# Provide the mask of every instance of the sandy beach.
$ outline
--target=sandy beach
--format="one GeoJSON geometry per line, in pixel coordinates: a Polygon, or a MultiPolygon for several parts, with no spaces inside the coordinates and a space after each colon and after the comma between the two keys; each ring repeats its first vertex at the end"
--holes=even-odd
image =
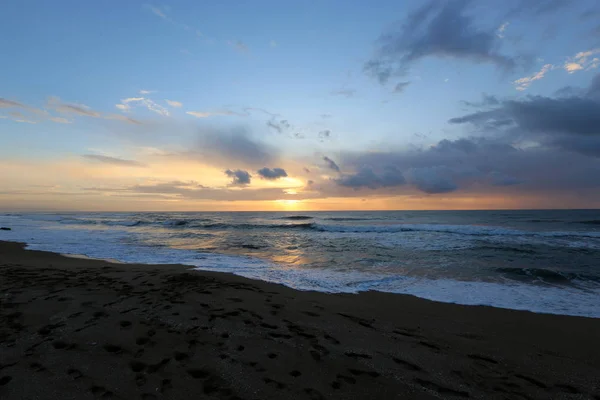
{"type": "Polygon", "coordinates": [[[371,292],[354,295],[295,291],[286,287],[222,273],[199,272],[180,265],[113,264],[106,261],[72,258],[52,253],[25,250],[22,244],[0,241],[0,399],[189,399],[196,398],[235,399],[420,399],[461,398],[496,399],[600,399],[600,319],[539,314],[486,307],[438,303],[410,296],[371,292]]]}

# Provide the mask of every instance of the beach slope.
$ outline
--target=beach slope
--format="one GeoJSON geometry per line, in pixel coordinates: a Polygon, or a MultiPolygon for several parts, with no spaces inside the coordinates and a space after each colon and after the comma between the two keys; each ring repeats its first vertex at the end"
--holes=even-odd
{"type": "Polygon", "coordinates": [[[429,399],[450,398],[499,399],[600,399],[600,319],[547,315],[500,309],[439,303],[404,295],[369,292],[356,295],[302,292],[281,286],[221,273],[200,272],[178,265],[113,264],[105,261],[71,258],[52,253],[26,250],[18,243],[0,242],[0,399],[189,399],[196,398],[237,399],[429,399]]]}

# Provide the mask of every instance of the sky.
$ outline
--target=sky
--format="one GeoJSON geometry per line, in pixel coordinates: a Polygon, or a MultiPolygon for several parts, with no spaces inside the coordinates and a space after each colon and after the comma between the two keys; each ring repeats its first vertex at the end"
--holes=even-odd
{"type": "Polygon", "coordinates": [[[266,1],[143,1],[7,0],[0,7],[0,210],[191,211],[442,209],[600,208],[600,3],[596,0],[488,0],[266,1]]]}

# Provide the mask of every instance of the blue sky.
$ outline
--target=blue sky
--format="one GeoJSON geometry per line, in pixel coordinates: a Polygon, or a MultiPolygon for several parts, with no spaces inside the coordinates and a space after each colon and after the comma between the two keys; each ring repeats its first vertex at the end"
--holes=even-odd
{"type": "Polygon", "coordinates": [[[173,208],[217,208],[226,199],[228,208],[237,201],[240,208],[273,208],[265,203],[319,209],[326,200],[338,207],[411,207],[425,203],[432,207],[535,207],[550,204],[540,198],[552,195],[554,207],[600,205],[597,188],[582,177],[580,186],[571,188],[572,177],[598,169],[598,154],[576,149],[594,148],[600,129],[541,130],[523,115],[546,99],[563,105],[566,92],[573,102],[564,106],[575,113],[563,116],[565,120],[588,118],[587,111],[599,111],[592,80],[600,71],[600,7],[596,1],[519,0],[507,1],[417,1],[221,2],[178,1],[159,3],[136,2],[26,1],[4,1],[0,15],[0,48],[4,56],[0,85],[0,156],[7,169],[28,177],[4,179],[0,205],[9,208],[25,203],[31,208],[55,207],[69,197],[66,208],[84,203],[98,209],[173,208]],[[500,158],[495,165],[481,165],[491,141],[541,158],[518,176],[500,158]],[[553,156],[580,170],[564,172],[565,185],[541,186],[538,173],[553,156]],[[472,153],[438,158],[430,155],[442,151],[444,140],[454,143],[463,139],[478,144],[478,159],[472,153]],[[250,171],[257,179],[243,187],[233,187],[225,169],[250,171]],[[285,168],[289,176],[272,181],[257,175],[258,167],[285,168]],[[90,169],[83,177],[55,170],[59,165],[79,171],[90,169]],[[172,184],[166,192],[135,187],[172,184]],[[496,176],[503,176],[512,185],[493,185],[496,176]],[[328,168],[322,157],[335,160],[337,169],[328,168]],[[170,163],[179,163],[173,176],[167,175],[170,163]],[[385,180],[386,171],[395,171],[397,179],[385,180]],[[503,200],[516,195],[522,196],[522,203],[503,200]],[[578,100],[584,101],[583,110],[572,110],[578,100]],[[35,177],[31,170],[47,172],[35,177]],[[576,200],[584,192],[587,201],[576,200]]]}

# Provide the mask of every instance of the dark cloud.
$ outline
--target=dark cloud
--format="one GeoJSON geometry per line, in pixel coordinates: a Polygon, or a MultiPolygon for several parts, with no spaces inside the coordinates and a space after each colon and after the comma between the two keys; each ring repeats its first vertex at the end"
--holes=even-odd
{"type": "Polygon", "coordinates": [[[423,58],[432,57],[465,59],[479,63],[490,63],[505,69],[512,69],[515,65],[515,59],[497,52],[499,39],[495,31],[497,27],[486,30],[476,27],[474,15],[468,15],[470,0],[457,0],[445,1],[431,0],[410,14],[398,30],[389,32],[380,37],[376,56],[367,62],[364,67],[365,72],[375,77],[383,84],[387,83],[391,77],[404,75],[411,64],[423,58]]]}
{"type": "Polygon", "coordinates": [[[524,181],[515,177],[500,173],[496,171],[492,171],[492,172],[488,174],[492,184],[496,186],[510,186],[520,184],[524,181]]]}
{"type": "Polygon", "coordinates": [[[324,156],[323,159],[326,163],[328,168],[338,172],[340,172],[340,168],[339,167],[333,160],[326,156],[324,156]]]}
{"type": "Polygon", "coordinates": [[[250,184],[251,180],[251,175],[247,171],[238,169],[234,170],[229,170],[229,169],[223,172],[229,177],[232,178],[231,186],[244,186],[250,184]]]}
{"type": "Polygon", "coordinates": [[[355,189],[366,188],[374,189],[399,186],[404,185],[406,181],[402,173],[395,166],[388,166],[384,168],[382,172],[378,173],[374,172],[372,168],[366,166],[359,169],[355,174],[349,175],[344,175],[339,178],[334,180],[338,185],[355,189]]]}
{"type": "Polygon", "coordinates": [[[303,171],[306,173],[310,173],[311,172],[309,168],[305,167],[303,167],[303,171]]]}
{"type": "Polygon", "coordinates": [[[240,165],[251,167],[257,167],[267,164],[273,164],[277,159],[277,150],[272,146],[256,139],[249,134],[248,130],[238,128],[229,130],[213,129],[203,129],[199,131],[196,149],[188,153],[189,156],[214,165],[226,165],[234,161],[240,165]]]}
{"type": "Polygon", "coordinates": [[[331,131],[329,130],[323,130],[318,133],[319,140],[323,141],[330,138],[331,134],[331,131]]]}
{"type": "MultiPolygon", "coordinates": [[[[415,190],[431,194],[456,192],[467,193],[489,193],[497,191],[501,186],[503,191],[518,196],[529,194],[534,195],[542,193],[550,195],[572,191],[597,191],[600,195],[600,181],[596,178],[600,171],[600,163],[597,158],[585,157],[557,146],[535,146],[528,142],[528,147],[520,149],[513,145],[514,137],[510,135],[496,137],[475,137],[452,140],[445,139],[430,147],[399,150],[340,153],[340,157],[346,168],[358,171],[355,175],[345,175],[333,181],[338,188],[370,188],[377,194],[405,194],[415,190]],[[385,187],[376,183],[380,177],[378,171],[382,171],[391,166],[406,179],[407,184],[385,187]]],[[[327,188],[334,193],[340,195],[334,188],[327,188]]],[[[342,191],[341,195],[353,195],[342,191]]],[[[583,136],[589,140],[593,137],[583,136]]]]}
{"type": "Polygon", "coordinates": [[[482,100],[477,102],[461,101],[464,105],[471,107],[485,107],[498,105],[500,102],[496,96],[490,95],[485,94],[487,93],[482,93],[482,100]]]}
{"type": "Polygon", "coordinates": [[[457,184],[452,180],[453,171],[447,167],[443,166],[435,166],[431,167],[412,168],[407,172],[407,176],[410,183],[414,185],[420,190],[426,193],[432,194],[452,192],[458,189],[457,184]]]}
{"type": "Polygon", "coordinates": [[[501,133],[517,138],[538,142],[542,145],[578,152],[582,154],[600,156],[600,74],[595,76],[588,88],[584,90],[578,90],[571,88],[567,91],[562,90],[557,97],[531,96],[517,100],[505,100],[500,102],[493,108],[479,111],[449,120],[452,124],[471,124],[479,130],[485,130],[496,129],[501,133]]]}
{"type": "Polygon", "coordinates": [[[287,173],[284,169],[280,168],[274,168],[272,169],[265,167],[263,168],[262,168],[257,171],[258,175],[265,179],[270,180],[276,180],[280,178],[287,177],[288,175],[287,173]]]}
{"type": "Polygon", "coordinates": [[[144,167],[144,164],[134,160],[130,160],[113,157],[100,155],[91,154],[88,154],[81,156],[85,159],[106,164],[121,166],[134,167],[144,167]]]}
{"type": "Polygon", "coordinates": [[[267,126],[275,130],[280,134],[291,128],[291,124],[286,120],[278,120],[272,119],[268,121],[267,122],[267,126]]]}
{"type": "Polygon", "coordinates": [[[396,93],[401,93],[412,83],[410,82],[398,82],[394,88],[393,92],[396,93]]]}

